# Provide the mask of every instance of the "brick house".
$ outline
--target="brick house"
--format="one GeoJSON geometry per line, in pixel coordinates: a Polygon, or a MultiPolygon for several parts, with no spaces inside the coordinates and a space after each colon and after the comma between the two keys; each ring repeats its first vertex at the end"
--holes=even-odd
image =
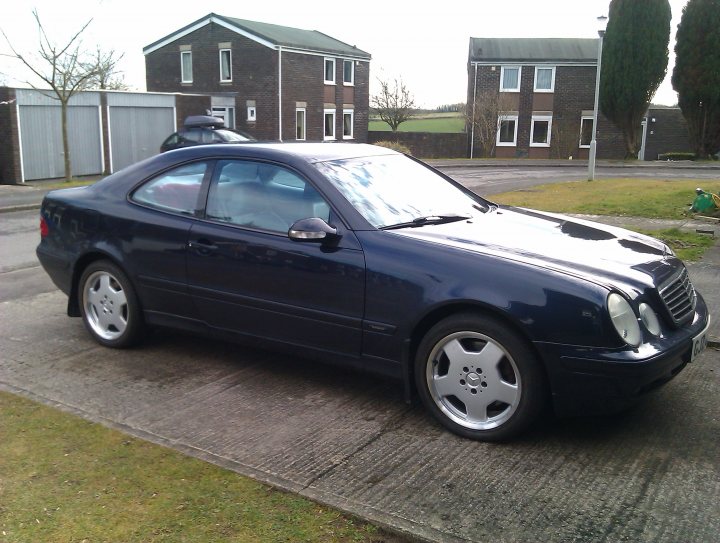
{"type": "Polygon", "coordinates": [[[211,95],[211,114],[224,117],[227,126],[247,132],[261,140],[306,141],[340,140],[366,141],[369,109],[369,72],[370,54],[320,32],[232,18],[212,13],[145,47],[147,91],[190,93],[205,93],[211,95]]]}
{"type": "MultiPolygon", "coordinates": [[[[597,39],[531,38],[470,38],[468,65],[468,103],[482,109],[482,101],[492,97],[496,100],[497,131],[495,135],[494,157],[566,158],[587,158],[591,140],[598,44],[597,39]]],[[[597,136],[599,158],[623,158],[625,153],[621,131],[600,115],[597,136]]],[[[472,156],[482,156],[478,132],[468,131],[472,156]]]]}

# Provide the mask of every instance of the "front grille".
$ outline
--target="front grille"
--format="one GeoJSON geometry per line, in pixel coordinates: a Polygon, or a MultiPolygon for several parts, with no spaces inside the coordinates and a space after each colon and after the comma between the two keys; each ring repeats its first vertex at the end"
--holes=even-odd
{"type": "Polygon", "coordinates": [[[686,269],[683,267],[678,274],[662,285],[659,289],[660,296],[672,320],[676,325],[680,325],[684,323],[692,317],[696,304],[697,296],[691,282],[686,269]]]}

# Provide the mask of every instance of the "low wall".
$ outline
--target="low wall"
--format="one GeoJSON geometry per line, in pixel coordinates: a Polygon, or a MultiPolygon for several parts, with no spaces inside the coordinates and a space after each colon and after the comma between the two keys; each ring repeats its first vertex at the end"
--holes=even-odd
{"type": "Polygon", "coordinates": [[[388,141],[397,142],[409,148],[413,156],[420,158],[467,158],[467,135],[463,133],[438,133],[416,132],[398,132],[394,133],[386,131],[368,131],[368,143],[375,143],[381,141],[388,141]]]}

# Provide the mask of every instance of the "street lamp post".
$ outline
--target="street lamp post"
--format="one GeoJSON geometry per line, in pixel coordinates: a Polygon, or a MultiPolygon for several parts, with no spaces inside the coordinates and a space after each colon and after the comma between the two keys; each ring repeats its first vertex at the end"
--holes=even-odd
{"type": "Polygon", "coordinates": [[[602,56],[603,40],[605,32],[605,23],[607,20],[607,16],[601,16],[597,18],[600,27],[598,31],[598,48],[597,69],[595,87],[595,96],[593,116],[593,127],[589,151],[588,172],[588,181],[593,181],[595,178],[595,167],[597,143],[596,139],[598,118],[600,81],[601,72],[602,56]]]}

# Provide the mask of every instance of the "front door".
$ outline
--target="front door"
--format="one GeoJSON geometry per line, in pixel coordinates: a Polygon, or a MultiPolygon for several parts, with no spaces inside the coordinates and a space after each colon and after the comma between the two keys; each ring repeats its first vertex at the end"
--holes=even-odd
{"type": "Polygon", "coordinates": [[[361,324],[364,308],[365,271],[363,254],[353,233],[345,229],[312,185],[296,173],[277,165],[250,161],[228,160],[218,162],[209,190],[205,221],[194,223],[189,236],[188,267],[189,290],[201,316],[210,325],[217,328],[350,355],[358,355],[361,347],[361,324]],[[298,242],[287,238],[288,229],[297,219],[319,216],[338,228],[341,237],[336,243],[298,242]]]}

